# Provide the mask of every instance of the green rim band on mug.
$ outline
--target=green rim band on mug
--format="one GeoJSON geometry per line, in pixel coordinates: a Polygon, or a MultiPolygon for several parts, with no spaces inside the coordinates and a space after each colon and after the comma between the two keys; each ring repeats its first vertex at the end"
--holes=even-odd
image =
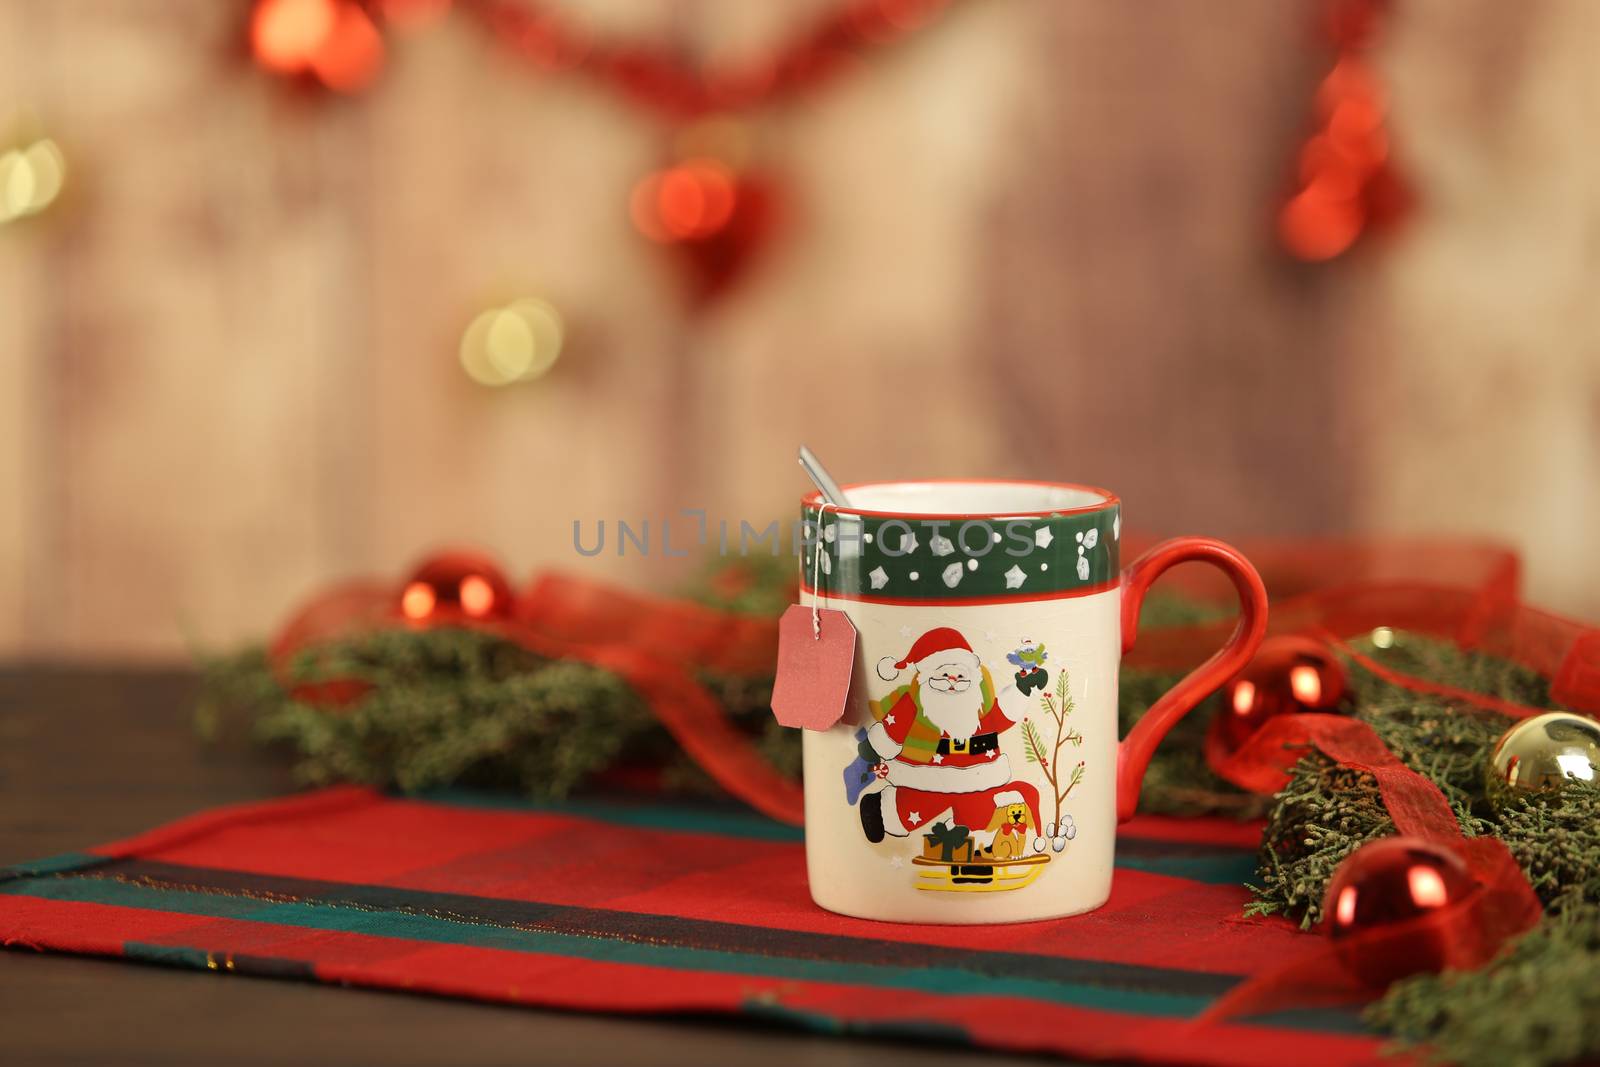
{"type": "Polygon", "coordinates": [[[1114,499],[1100,506],[1046,514],[1003,517],[882,516],[839,511],[808,499],[803,510],[806,538],[813,543],[820,520],[824,552],[820,568],[811,566],[811,549],[807,549],[801,589],[829,598],[895,603],[996,603],[1089,595],[1116,586],[1120,569],[1120,506],[1114,499]]]}

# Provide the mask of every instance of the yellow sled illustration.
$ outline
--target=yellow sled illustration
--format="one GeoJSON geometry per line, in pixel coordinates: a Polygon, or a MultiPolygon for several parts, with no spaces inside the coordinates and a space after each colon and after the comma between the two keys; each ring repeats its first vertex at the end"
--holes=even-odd
{"type": "Polygon", "coordinates": [[[1020,889],[1037,879],[1051,858],[1050,854],[1038,854],[1004,859],[984,858],[980,853],[975,861],[952,862],[918,856],[911,861],[917,868],[917,889],[941,892],[999,892],[1020,889]]]}

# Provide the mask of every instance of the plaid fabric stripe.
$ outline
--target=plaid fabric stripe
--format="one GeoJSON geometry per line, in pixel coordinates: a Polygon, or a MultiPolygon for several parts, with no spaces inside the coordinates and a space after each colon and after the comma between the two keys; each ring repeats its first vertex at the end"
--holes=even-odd
{"type": "Polygon", "coordinates": [[[599,801],[509,805],[464,793],[405,800],[357,789],[336,789],[271,803],[207,813],[122,843],[0,870],[0,937],[5,943],[239,973],[312,979],[583,1010],[737,1012],[814,1028],[1153,1062],[1207,1064],[1372,1063],[1378,1046],[1349,1011],[1302,1012],[1198,1029],[1190,1020],[1243,977],[1296,949],[1303,936],[1283,922],[1243,920],[1241,879],[1251,870],[1250,829],[1204,821],[1136,820],[1121,837],[1113,899],[1100,911],[1060,922],[960,928],[897,926],[830,915],[809,902],[798,831],[726,808],[599,801]]]}

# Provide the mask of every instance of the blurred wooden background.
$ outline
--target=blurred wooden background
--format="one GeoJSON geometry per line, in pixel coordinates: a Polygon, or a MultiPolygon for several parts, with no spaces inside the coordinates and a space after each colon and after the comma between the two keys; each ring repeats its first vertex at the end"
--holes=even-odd
{"type": "MultiPolygon", "coordinates": [[[[1329,266],[1295,266],[1272,243],[1269,218],[1328,57],[1312,32],[1315,4],[1277,0],[1122,4],[976,0],[801,107],[761,115],[760,156],[787,180],[799,219],[745,285],[703,318],[685,311],[669,264],[631,230],[625,207],[632,183],[666,158],[662,127],[583,82],[517,68],[460,19],[391,44],[386,75],[366,96],[315,99],[253,68],[242,45],[247,4],[227,0],[0,0],[0,114],[31,112],[68,155],[69,193],[48,215],[0,231],[0,654],[171,657],[261,634],[316,584],[352,573],[397,571],[433,544],[471,541],[498,550],[519,574],[547,565],[643,585],[677,577],[633,558],[576,556],[571,522],[655,517],[691,506],[734,519],[787,516],[803,484],[791,452],[805,438],[847,479],[967,474],[1055,477],[1114,485],[1137,528],[1225,535],[1432,532],[1500,537],[1524,549],[1535,602],[1599,616],[1600,278],[1599,6],[1587,0],[1409,0],[1399,3],[1380,59],[1391,88],[1394,143],[1423,201],[1408,231],[1329,266]],[[548,297],[567,315],[569,343],[554,373],[529,386],[492,392],[471,384],[454,358],[460,330],[483,305],[526,293],[548,297]]],[[[675,38],[710,60],[770,46],[836,0],[595,0],[565,5],[601,32],[675,38]]]]}

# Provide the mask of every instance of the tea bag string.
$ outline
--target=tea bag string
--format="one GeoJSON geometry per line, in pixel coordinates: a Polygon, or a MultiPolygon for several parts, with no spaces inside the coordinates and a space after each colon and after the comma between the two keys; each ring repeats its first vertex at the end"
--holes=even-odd
{"type": "Polygon", "coordinates": [[[812,581],[813,599],[811,614],[814,640],[820,640],[820,626],[819,603],[822,598],[820,583],[821,567],[824,548],[823,523],[827,509],[834,504],[825,500],[820,503],[817,521],[812,581]]]}

